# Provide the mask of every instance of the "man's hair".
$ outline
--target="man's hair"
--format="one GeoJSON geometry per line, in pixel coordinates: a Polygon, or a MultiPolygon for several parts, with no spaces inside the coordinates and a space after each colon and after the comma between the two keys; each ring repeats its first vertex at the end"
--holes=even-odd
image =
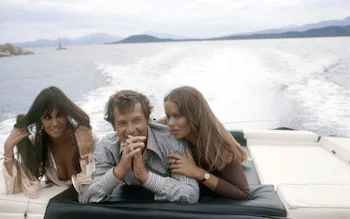
{"type": "Polygon", "coordinates": [[[114,109],[118,109],[119,112],[123,114],[127,112],[130,112],[134,110],[134,108],[135,104],[140,103],[142,107],[143,112],[147,120],[149,119],[153,108],[154,107],[150,105],[150,102],[148,98],[144,95],[140,93],[134,91],[128,90],[122,90],[111,96],[110,97],[108,102],[106,106],[105,120],[112,124],[113,126],[114,122],[114,115],[113,113],[114,109]]]}

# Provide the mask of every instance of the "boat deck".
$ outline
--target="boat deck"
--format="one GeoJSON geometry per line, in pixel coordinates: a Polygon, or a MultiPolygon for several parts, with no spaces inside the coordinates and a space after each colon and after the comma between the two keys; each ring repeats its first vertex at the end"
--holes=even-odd
{"type": "MultiPolygon", "coordinates": [[[[247,151],[250,159],[242,164],[252,191],[252,201],[240,201],[211,196],[202,195],[199,203],[190,205],[154,202],[141,188],[120,188],[115,190],[114,197],[110,202],[102,204],[86,205],[79,204],[76,200],[76,195],[73,188],[56,187],[46,188],[41,191],[41,197],[37,199],[30,199],[28,209],[28,218],[61,218],[65,217],[94,218],[101,216],[105,218],[111,217],[154,218],[248,218],[254,219],[263,218],[324,219],[339,219],[350,218],[350,138],[320,137],[310,131],[278,130],[245,130],[231,132],[247,151]]],[[[22,218],[28,203],[28,198],[22,194],[6,195],[5,190],[4,180],[0,177],[0,218],[22,218]]]]}

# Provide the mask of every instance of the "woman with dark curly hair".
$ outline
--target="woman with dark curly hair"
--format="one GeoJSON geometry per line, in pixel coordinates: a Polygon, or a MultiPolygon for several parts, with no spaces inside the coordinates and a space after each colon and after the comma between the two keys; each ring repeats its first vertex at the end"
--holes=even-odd
{"type": "Polygon", "coordinates": [[[67,186],[73,183],[79,193],[83,184],[88,184],[91,180],[91,174],[94,170],[94,161],[92,153],[94,143],[97,139],[93,138],[90,125],[89,116],[69,99],[58,87],[48,87],[39,93],[26,115],[17,115],[17,122],[4,145],[4,157],[3,172],[7,194],[23,192],[27,197],[36,198],[40,196],[41,185],[40,181],[44,175],[48,183],[62,186],[67,186]],[[14,151],[18,152],[16,158],[14,156],[14,151]]]}

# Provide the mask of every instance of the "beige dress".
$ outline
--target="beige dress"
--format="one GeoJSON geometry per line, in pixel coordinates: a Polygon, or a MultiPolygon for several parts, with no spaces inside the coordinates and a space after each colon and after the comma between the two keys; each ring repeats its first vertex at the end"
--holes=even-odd
{"type": "MultiPolygon", "coordinates": [[[[3,165],[3,175],[5,180],[6,194],[13,194],[23,192],[27,197],[32,198],[38,198],[40,195],[40,191],[43,186],[44,182],[41,182],[33,177],[30,177],[26,175],[22,165],[15,160],[12,169],[12,176],[10,176],[4,164],[3,165]]],[[[64,181],[59,180],[58,173],[55,160],[49,147],[48,150],[48,166],[45,175],[46,179],[53,182],[55,185],[62,186],[69,186],[73,184],[79,194],[83,186],[89,184],[92,180],[92,174],[95,170],[95,160],[91,151],[88,156],[88,161],[80,159],[81,172],[73,176],[72,175],[72,180],[64,181]]],[[[99,139],[94,137],[94,145],[99,139]]]]}

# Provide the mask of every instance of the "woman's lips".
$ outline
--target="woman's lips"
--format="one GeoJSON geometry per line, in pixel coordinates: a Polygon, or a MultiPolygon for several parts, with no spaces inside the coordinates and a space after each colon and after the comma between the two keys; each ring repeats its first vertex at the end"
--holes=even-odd
{"type": "Polygon", "coordinates": [[[56,129],[58,128],[54,129],[52,129],[50,130],[54,133],[58,133],[62,130],[60,128],[56,129]]]}

